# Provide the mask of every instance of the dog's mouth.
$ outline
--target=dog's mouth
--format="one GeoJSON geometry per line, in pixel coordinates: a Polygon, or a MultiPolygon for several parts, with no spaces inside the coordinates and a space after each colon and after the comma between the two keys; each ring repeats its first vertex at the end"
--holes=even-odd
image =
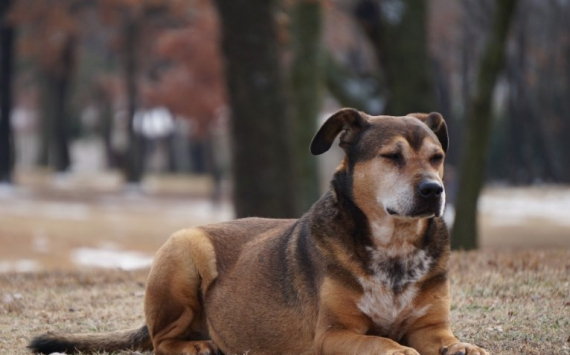
{"type": "Polygon", "coordinates": [[[393,208],[388,207],[385,209],[388,215],[399,218],[425,218],[440,217],[442,213],[442,209],[439,203],[438,205],[424,206],[419,206],[415,208],[411,211],[405,213],[401,213],[393,208]]]}
{"type": "Polygon", "coordinates": [[[394,210],[390,208],[386,208],[386,212],[390,215],[394,216],[398,216],[399,214],[394,210]]]}

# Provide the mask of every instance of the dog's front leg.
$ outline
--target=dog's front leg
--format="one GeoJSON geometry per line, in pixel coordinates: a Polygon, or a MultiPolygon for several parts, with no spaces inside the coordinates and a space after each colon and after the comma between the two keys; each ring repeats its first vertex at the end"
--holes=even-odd
{"type": "Polygon", "coordinates": [[[315,355],[346,355],[350,354],[367,355],[420,355],[417,351],[411,348],[403,346],[390,339],[376,336],[361,335],[347,330],[329,330],[320,335],[316,340],[315,347],[315,355]]]}
{"type": "Polygon", "coordinates": [[[347,355],[351,354],[366,355],[420,355],[416,350],[402,345],[390,339],[382,337],[367,335],[372,325],[371,320],[359,309],[357,305],[361,295],[357,290],[350,288],[328,277],[321,285],[319,311],[315,334],[314,355],[347,355]]]}
{"type": "Polygon", "coordinates": [[[452,333],[449,326],[449,323],[441,323],[428,326],[411,333],[407,338],[407,344],[414,347],[416,349],[423,355],[490,355],[487,351],[473,344],[460,342],[452,333]]]}
{"type": "Polygon", "coordinates": [[[430,293],[430,297],[422,299],[424,300],[415,306],[419,309],[427,309],[426,314],[417,320],[404,336],[404,342],[415,349],[422,355],[490,355],[487,351],[475,345],[461,342],[454,336],[451,330],[449,320],[449,311],[450,307],[449,296],[449,286],[447,281],[435,286],[430,293]]]}

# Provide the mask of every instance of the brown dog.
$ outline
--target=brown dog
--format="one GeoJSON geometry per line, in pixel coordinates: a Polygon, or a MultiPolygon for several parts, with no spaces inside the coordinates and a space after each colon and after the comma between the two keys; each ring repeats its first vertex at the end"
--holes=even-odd
{"type": "Polygon", "coordinates": [[[99,335],[69,335],[45,334],[33,340],[29,346],[34,352],[49,353],[55,351],[112,351],[126,349],[155,350],[156,354],[214,354],[219,351],[229,354],[263,354],[456,355],[485,355],[486,351],[474,345],[459,342],[450,331],[449,316],[450,305],[447,266],[449,255],[449,235],[442,219],[445,196],[442,181],[444,156],[448,146],[447,127],[440,114],[413,114],[403,117],[371,117],[352,109],[343,109],[328,119],[313,139],[310,151],[315,155],[326,152],[340,132],[340,144],[346,155],[333,177],[330,190],[299,220],[279,220],[251,218],[179,231],[172,236],[158,252],[148,278],[145,302],[146,326],[139,329],[99,335]]]}

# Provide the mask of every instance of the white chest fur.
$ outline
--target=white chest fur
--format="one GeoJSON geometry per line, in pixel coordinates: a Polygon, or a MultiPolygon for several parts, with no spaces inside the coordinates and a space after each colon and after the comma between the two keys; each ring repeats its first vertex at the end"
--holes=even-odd
{"type": "Polygon", "coordinates": [[[358,303],[359,309],[363,312],[385,333],[392,338],[400,338],[402,325],[422,316],[427,312],[427,306],[417,310],[414,306],[414,301],[418,291],[417,283],[429,270],[432,260],[425,252],[410,245],[405,248],[381,248],[374,250],[369,250],[371,257],[371,275],[359,280],[363,288],[364,292],[358,303]]]}

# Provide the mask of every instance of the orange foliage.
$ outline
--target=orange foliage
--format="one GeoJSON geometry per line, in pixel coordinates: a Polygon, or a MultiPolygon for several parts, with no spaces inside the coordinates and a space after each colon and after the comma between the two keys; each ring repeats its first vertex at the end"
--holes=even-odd
{"type": "Polygon", "coordinates": [[[194,120],[198,125],[198,131],[202,132],[208,128],[210,121],[218,116],[220,111],[225,105],[224,84],[221,58],[218,45],[219,30],[218,21],[215,10],[209,1],[195,1],[192,10],[191,18],[186,26],[165,31],[158,39],[155,46],[157,56],[169,62],[169,67],[161,72],[157,83],[147,90],[147,97],[151,103],[168,107],[173,113],[194,120]]]}

